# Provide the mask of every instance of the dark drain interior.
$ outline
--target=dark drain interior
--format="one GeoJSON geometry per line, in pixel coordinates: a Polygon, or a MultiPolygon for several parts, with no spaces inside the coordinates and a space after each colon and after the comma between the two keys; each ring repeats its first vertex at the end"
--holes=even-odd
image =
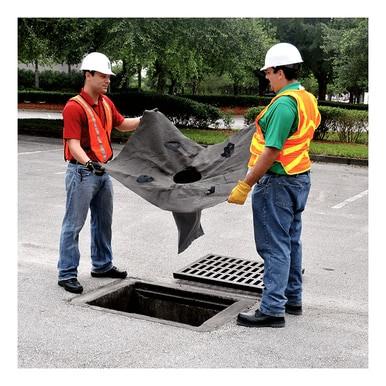
{"type": "Polygon", "coordinates": [[[182,184],[195,182],[200,180],[201,178],[201,173],[196,170],[197,169],[193,167],[189,167],[185,169],[175,174],[175,175],[173,179],[175,183],[179,183],[182,184]]]}
{"type": "Polygon", "coordinates": [[[208,294],[191,292],[179,289],[166,287],[140,282],[136,282],[133,284],[125,286],[89,302],[88,304],[118,311],[143,315],[165,320],[186,324],[197,327],[201,325],[221,311],[229,307],[235,300],[208,294]]]}

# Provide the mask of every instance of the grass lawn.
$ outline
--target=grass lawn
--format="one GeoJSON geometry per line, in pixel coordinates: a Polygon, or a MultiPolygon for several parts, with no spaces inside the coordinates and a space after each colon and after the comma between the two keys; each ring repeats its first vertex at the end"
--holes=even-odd
{"type": "Polygon", "coordinates": [[[335,156],[353,158],[364,159],[368,159],[368,146],[364,144],[356,144],[336,142],[326,141],[312,141],[310,148],[310,153],[320,155],[335,156]]]}
{"type": "MultiPolygon", "coordinates": [[[[319,141],[311,141],[310,154],[333,156],[364,159],[368,159],[368,145],[364,144],[356,144],[337,142],[335,137],[332,137],[331,140],[319,141]]],[[[235,133],[235,131],[229,130],[210,130],[188,129],[181,129],[183,134],[194,141],[199,143],[209,145],[222,142],[228,137],[235,133]]]]}
{"type": "MultiPolygon", "coordinates": [[[[363,159],[368,159],[368,145],[364,143],[355,144],[338,142],[337,137],[331,136],[328,140],[311,142],[310,154],[334,156],[363,159]]],[[[60,138],[62,134],[63,123],[62,120],[28,119],[18,119],[18,125],[19,133],[31,135],[36,135],[56,137],[60,138]]],[[[182,133],[187,137],[200,144],[209,145],[223,142],[228,137],[238,132],[234,130],[212,130],[190,129],[181,129],[182,133]]],[[[121,133],[115,130],[113,132],[113,140],[123,142],[125,142],[129,136],[129,133],[121,133]]],[[[367,137],[362,140],[367,143],[367,137]]]]}

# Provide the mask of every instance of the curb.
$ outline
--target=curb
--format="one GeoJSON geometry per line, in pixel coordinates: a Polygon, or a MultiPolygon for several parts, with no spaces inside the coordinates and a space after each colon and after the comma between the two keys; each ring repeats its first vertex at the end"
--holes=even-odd
{"type": "Polygon", "coordinates": [[[352,165],[368,167],[368,159],[361,159],[351,158],[332,156],[318,155],[314,154],[310,154],[310,156],[311,160],[317,162],[336,163],[341,164],[352,165]]]}

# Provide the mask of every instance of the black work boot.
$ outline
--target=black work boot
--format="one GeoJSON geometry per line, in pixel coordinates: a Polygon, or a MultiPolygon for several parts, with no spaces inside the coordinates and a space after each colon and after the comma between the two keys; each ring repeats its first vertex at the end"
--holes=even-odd
{"type": "Polygon", "coordinates": [[[302,315],[302,305],[294,305],[286,304],[285,307],[285,312],[289,314],[296,315],[302,315]]]}
{"type": "Polygon", "coordinates": [[[237,319],[237,324],[248,327],[267,327],[280,328],[285,326],[285,317],[276,317],[267,315],[262,313],[258,310],[254,311],[243,312],[239,313],[237,319]]]}
{"type": "Polygon", "coordinates": [[[111,269],[103,273],[91,272],[91,276],[93,277],[102,278],[106,277],[111,278],[118,278],[123,279],[127,277],[127,272],[125,271],[121,271],[117,268],[114,265],[111,269]]]}
{"type": "Polygon", "coordinates": [[[60,280],[58,281],[58,285],[62,287],[67,291],[73,293],[82,293],[83,289],[83,288],[78,281],[77,278],[70,278],[72,279],[60,280]]]}

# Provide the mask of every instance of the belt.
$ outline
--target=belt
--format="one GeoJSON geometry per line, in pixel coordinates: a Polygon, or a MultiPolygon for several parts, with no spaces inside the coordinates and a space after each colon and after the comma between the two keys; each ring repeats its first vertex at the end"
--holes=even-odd
{"type": "Polygon", "coordinates": [[[284,177],[295,177],[303,175],[307,175],[311,172],[309,171],[308,171],[292,175],[282,174],[284,175],[276,173],[275,173],[271,171],[267,171],[266,174],[281,177],[279,176],[284,177]]]}
{"type": "Polygon", "coordinates": [[[73,159],[69,161],[69,163],[74,164],[85,165],[81,163],[76,160],[73,159]]]}

